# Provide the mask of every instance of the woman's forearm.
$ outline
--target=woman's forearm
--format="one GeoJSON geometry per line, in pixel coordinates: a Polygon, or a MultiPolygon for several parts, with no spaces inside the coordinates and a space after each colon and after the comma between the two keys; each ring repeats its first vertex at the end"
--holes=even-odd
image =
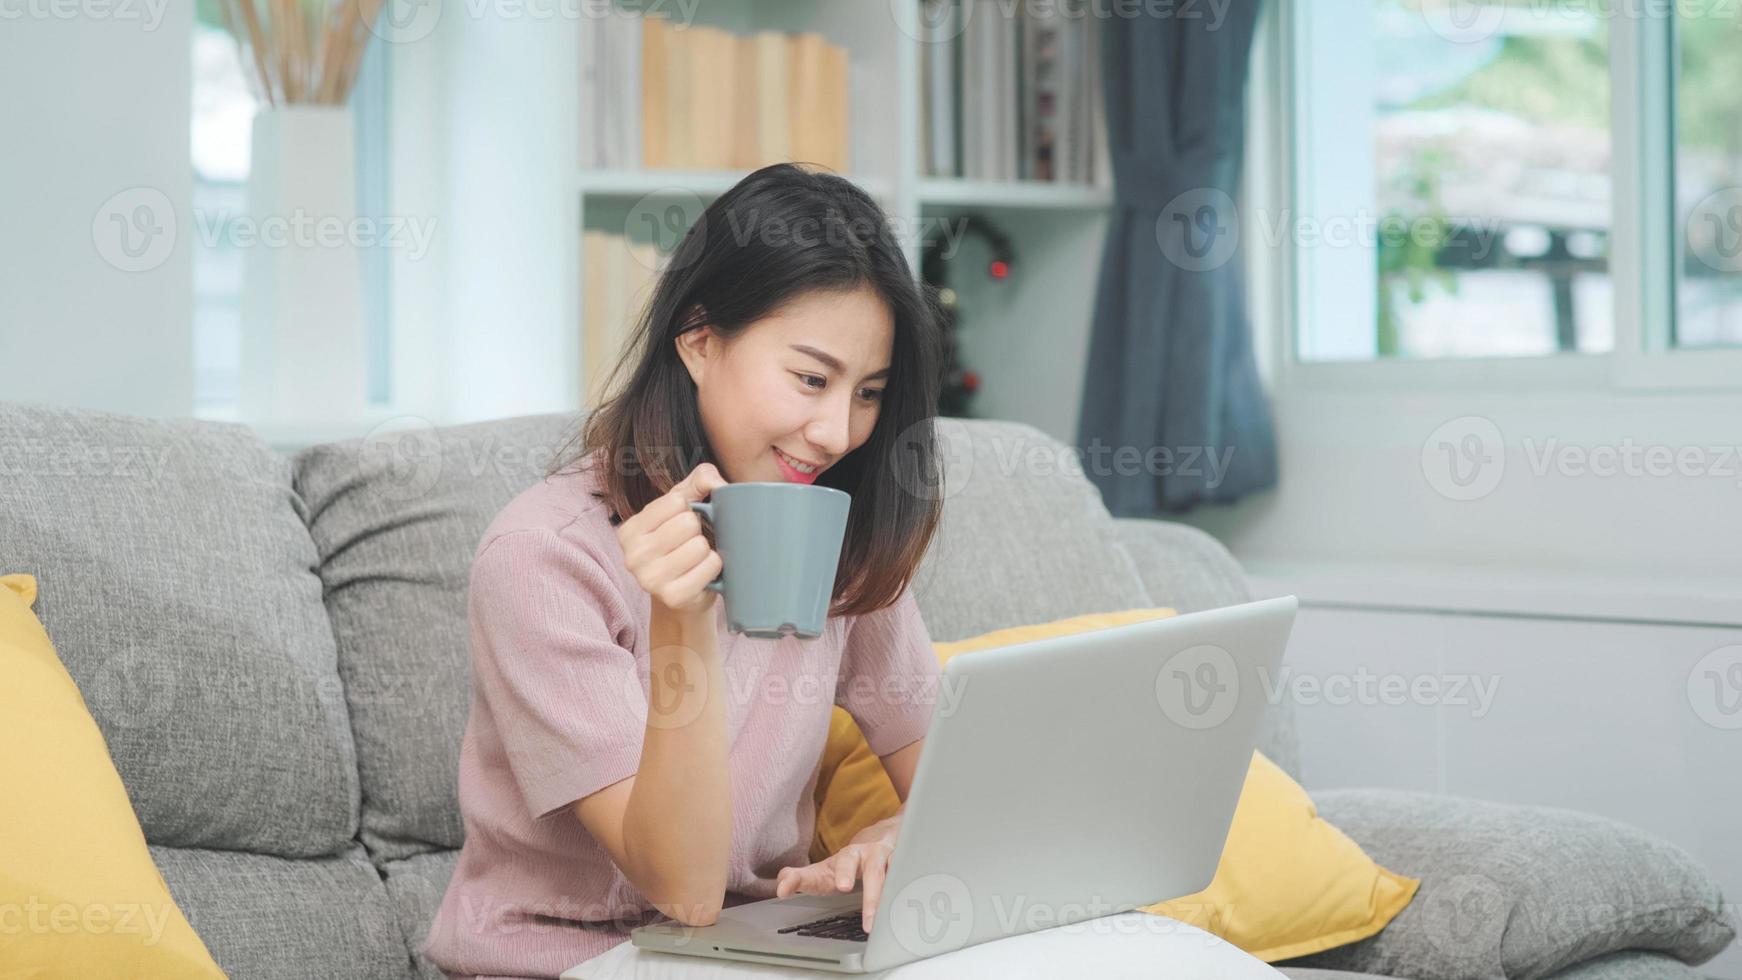
{"type": "Polygon", "coordinates": [[[714,611],[684,615],[670,611],[655,599],[650,625],[650,687],[648,715],[638,772],[626,807],[623,834],[625,852],[638,871],[637,880],[650,883],[659,894],[647,896],[668,914],[691,925],[712,923],[723,903],[728,874],[733,820],[730,794],[724,672],[717,646],[714,611]]]}

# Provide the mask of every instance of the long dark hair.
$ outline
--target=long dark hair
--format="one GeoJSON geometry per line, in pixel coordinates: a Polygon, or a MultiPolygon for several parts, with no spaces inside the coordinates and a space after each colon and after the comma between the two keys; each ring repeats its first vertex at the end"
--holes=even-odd
{"type": "Polygon", "coordinates": [[[666,492],[703,461],[718,464],[705,436],[693,380],[676,351],[675,338],[706,323],[727,341],[804,293],[872,288],[890,309],[894,324],[892,362],[875,427],[867,442],[818,476],[816,485],[838,488],[853,496],[830,607],[831,616],[863,614],[892,604],[909,583],[938,526],[942,509],[941,474],[935,422],[942,377],[941,321],[934,289],[915,281],[886,215],[864,191],[840,176],[783,163],[755,170],[710,204],[676,247],[607,378],[603,398],[552,462],[549,474],[599,462],[602,490],[593,494],[610,505],[614,525],[666,492]]]}

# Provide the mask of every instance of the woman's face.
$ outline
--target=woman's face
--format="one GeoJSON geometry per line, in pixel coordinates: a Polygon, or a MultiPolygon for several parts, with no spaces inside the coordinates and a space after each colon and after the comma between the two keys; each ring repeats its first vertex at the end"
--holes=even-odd
{"type": "Polygon", "coordinates": [[[800,295],[775,313],[753,323],[728,344],[707,325],[683,334],[675,342],[697,388],[703,427],[729,482],[813,482],[818,475],[867,441],[876,423],[893,347],[893,317],[883,302],[868,286],[849,292],[814,292],[800,295]],[[808,475],[785,464],[782,453],[801,463],[818,464],[808,475]]]}

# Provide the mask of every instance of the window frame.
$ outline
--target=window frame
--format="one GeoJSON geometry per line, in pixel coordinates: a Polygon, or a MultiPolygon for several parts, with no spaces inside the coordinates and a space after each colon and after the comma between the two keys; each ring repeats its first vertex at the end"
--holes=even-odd
{"type": "MultiPolygon", "coordinates": [[[[1610,22],[1612,216],[1609,240],[1615,338],[1611,352],[1453,358],[1381,358],[1339,361],[1301,361],[1299,353],[1311,285],[1303,246],[1289,239],[1273,254],[1251,247],[1251,309],[1274,326],[1258,341],[1277,388],[1305,392],[1370,389],[1387,391],[1532,390],[1622,393],[1707,390],[1732,393],[1742,389],[1742,348],[1672,348],[1678,270],[1683,248],[1682,218],[1673,207],[1677,71],[1671,16],[1616,14],[1610,22]],[[1640,269],[1637,276],[1617,276],[1613,269],[1640,269]],[[1653,105],[1663,107],[1655,116],[1644,110],[1653,105]]],[[[1301,158],[1311,93],[1307,75],[1314,52],[1303,40],[1302,9],[1307,0],[1280,0],[1263,8],[1254,43],[1247,104],[1248,155],[1245,228],[1256,230],[1255,214],[1297,215],[1311,161],[1301,158]]],[[[1322,8],[1368,0],[1311,0],[1322,8]]]]}

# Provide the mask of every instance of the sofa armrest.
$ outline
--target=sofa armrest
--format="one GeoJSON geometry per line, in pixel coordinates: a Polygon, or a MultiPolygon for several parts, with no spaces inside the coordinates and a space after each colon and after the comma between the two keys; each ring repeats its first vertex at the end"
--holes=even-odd
{"type": "Polygon", "coordinates": [[[1225,547],[1210,535],[1189,525],[1147,518],[1115,518],[1112,532],[1116,543],[1130,555],[1153,602],[1185,613],[1240,603],[1249,600],[1251,593],[1243,571],[1225,547]]]}
{"type": "Polygon", "coordinates": [[[1375,860],[1396,872],[1423,879],[1416,897],[1382,932],[1368,939],[1292,963],[1435,980],[1474,977],[1532,980],[1620,950],[1657,950],[1690,965],[1707,962],[1736,939],[1733,912],[1708,874],[1682,849],[1619,821],[1560,808],[1514,805],[1408,791],[1353,789],[1313,793],[1321,816],[1350,836],[1375,860]]]}

